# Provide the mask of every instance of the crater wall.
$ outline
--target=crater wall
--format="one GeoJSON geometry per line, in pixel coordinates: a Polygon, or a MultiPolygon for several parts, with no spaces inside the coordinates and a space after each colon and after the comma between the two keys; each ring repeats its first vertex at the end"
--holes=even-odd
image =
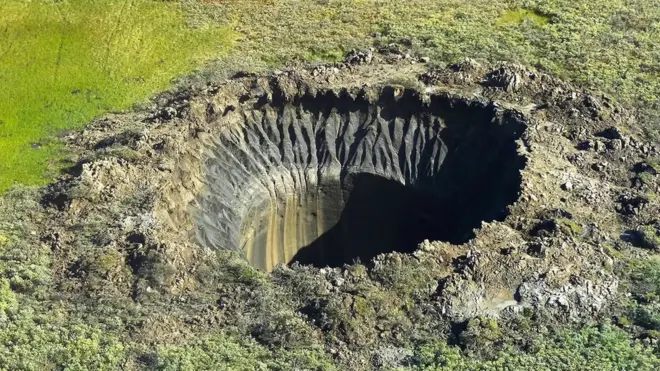
{"type": "Polygon", "coordinates": [[[200,198],[196,213],[198,241],[207,247],[238,250],[255,266],[265,270],[271,270],[276,264],[297,262],[319,266],[338,266],[360,260],[364,262],[381,253],[394,251],[411,252],[425,239],[461,243],[470,238],[482,221],[501,219],[506,215],[506,207],[517,199],[520,188],[520,172],[526,160],[517,153],[516,142],[526,125],[509,112],[500,110],[493,105],[434,95],[428,100],[422,100],[415,91],[386,89],[376,102],[330,92],[313,96],[307,95],[288,101],[281,99],[268,103],[263,102],[240,112],[241,120],[226,125],[216,138],[205,162],[206,188],[200,198]]]}

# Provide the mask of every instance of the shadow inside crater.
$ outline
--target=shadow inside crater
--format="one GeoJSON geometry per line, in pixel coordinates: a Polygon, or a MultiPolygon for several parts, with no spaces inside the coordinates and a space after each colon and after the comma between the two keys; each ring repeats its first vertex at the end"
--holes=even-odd
{"type": "MultiPolygon", "coordinates": [[[[517,198],[520,187],[519,172],[503,171],[502,167],[494,166],[482,173],[485,177],[470,182],[463,178],[454,178],[454,182],[443,181],[449,174],[438,174],[438,178],[429,180],[434,183],[433,187],[407,185],[376,175],[365,173],[348,176],[345,184],[340,185],[346,201],[337,223],[310,244],[300,249],[289,263],[309,264],[318,267],[339,267],[357,262],[367,263],[379,254],[392,252],[413,253],[423,240],[463,243],[474,237],[474,229],[479,227],[482,221],[502,220],[506,215],[508,206],[517,198]],[[491,181],[485,181],[491,175],[491,181]]],[[[521,165],[514,162],[507,164],[515,169],[521,165]]]]}
{"type": "Polygon", "coordinates": [[[525,157],[517,151],[517,142],[526,128],[525,120],[513,111],[503,110],[493,103],[476,102],[433,94],[425,104],[415,91],[406,91],[399,97],[385,88],[378,100],[373,102],[362,97],[354,98],[344,92],[307,94],[289,101],[274,99],[272,103],[263,102],[236,120],[244,122],[234,130],[224,131],[207,164],[209,190],[200,200],[200,225],[196,237],[204,246],[239,250],[253,266],[269,271],[278,264],[309,264],[319,267],[338,267],[358,261],[366,263],[379,254],[391,252],[411,253],[424,239],[460,244],[471,239],[481,223],[504,219],[508,212],[507,207],[516,201],[521,189],[521,171],[525,166],[525,157]]]}
{"type": "Polygon", "coordinates": [[[395,251],[404,252],[412,252],[420,242],[426,239],[441,239],[450,229],[440,201],[427,193],[380,176],[369,174],[357,174],[352,179],[352,186],[339,220],[335,225],[310,244],[300,249],[291,261],[303,264],[309,264],[320,267],[330,266],[335,267],[359,261],[366,262],[378,254],[395,251]]]}

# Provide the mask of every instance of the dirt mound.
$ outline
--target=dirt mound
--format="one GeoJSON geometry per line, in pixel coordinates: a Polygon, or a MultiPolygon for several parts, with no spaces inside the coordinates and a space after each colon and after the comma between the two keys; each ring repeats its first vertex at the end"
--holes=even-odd
{"type": "MultiPolygon", "coordinates": [[[[353,369],[365,369],[350,354],[362,354],[419,334],[447,337],[454,326],[481,314],[506,319],[531,308],[561,322],[600,317],[618,300],[617,249],[628,248],[640,256],[648,252],[621,238],[622,234],[654,237],[659,207],[656,162],[660,149],[636,135],[633,115],[611,101],[522,66],[508,65],[489,66],[469,60],[442,69],[375,52],[370,58],[349,59],[345,64],[292,69],[259,76],[244,74],[216,84],[161,95],[148,110],[102,118],[66,140],[80,155],[79,164],[50,189],[44,200],[57,223],[43,240],[56,241],[64,283],[76,272],[95,272],[84,265],[95,256],[81,258],[81,226],[95,225],[91,240],[103,246],[104,256],[123,256],[127,266],[104,273],[102,289],[90,287],[90,278],[80,279],[80,292],[100,291],[139,302],[178,303],[212,297],[214,309],[195,316],[195,321],[212,327],[235,326],[256,333],[276,322],[265,314],[294,311],[306,325],[327,336],[325,346],[340,349],[353,369]],[[215,266],[218,250],[235,258],[215,266]],[[271,273],[266,274],[245,264],[244,260],[271,273]]],[[[186,329],[189,313],[175,309],[173,322],[186,329]]]]}

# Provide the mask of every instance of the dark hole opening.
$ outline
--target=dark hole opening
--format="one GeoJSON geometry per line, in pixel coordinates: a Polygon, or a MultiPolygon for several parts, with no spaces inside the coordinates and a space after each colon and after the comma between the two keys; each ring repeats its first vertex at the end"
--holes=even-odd
{"type": "Polygon", "coordinates": [[[291,103],[277,101],[241,115],[238,119],[245,121],[222,135],[218,145],[206,163],[209,189],[201,200],[197,238],[205,246],[238,250],[256,267],[270,271],[275,265],[295,263],[335,267],[359,261],[365,263],[381,253],[395,252],[410,253],[425,239],[459,243],[468,241],[483,221],[502,220],[507,214],[507,209],[518,197],[525,158],[517,152],[516,140],[522,135],[526,123],[512,111],[500,111],[493,105],[442,96],[431,96],[431,104],[424,104],[414,92],[407,92],[398,100],[386,93],[374,104],[342,94],[305,95],[291,103]]]}
{"type": "Polygon", "coordinates": [[[442,240],[451,234],[466,232],[452,229],[440,201],[430,194],[383,177],[371,174],[359,174],[354,176],[351,190],[344,190],[348,195],[347,201],[343,208],[339,221],[333,227],[307,246],[299,250],[291,261],[318,266],[339,266],[357,261],[365,262],[382,253],[395,251],[404,252],[413,252],[418,244],[425,239],[442,240]]]}

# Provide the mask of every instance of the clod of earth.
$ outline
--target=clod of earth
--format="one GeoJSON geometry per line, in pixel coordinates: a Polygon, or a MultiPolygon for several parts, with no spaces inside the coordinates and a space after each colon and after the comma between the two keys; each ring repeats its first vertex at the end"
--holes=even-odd
{"type": "Polygon", "coordinates": [[[216,136],[205,164],[206,190],[200,197],[197,215],[197,240],[206,247],[239,250],[253,266],[269,271],[277,264],[299,263],[334,267],[359,261],[365,262],[384,252],[413,252],[423,240],[465,243],[483,221],[503,220],[508,206],[517,200],[525,159],[517,151],[517,142],[526,127],[525,122],[504,113],[494,105],[433,95],[426,102],[414,91],[385,88],[376,100],[330,92],[302,95],[292,101],[281,99],[264,100],[232,116],[216,136]]]}

